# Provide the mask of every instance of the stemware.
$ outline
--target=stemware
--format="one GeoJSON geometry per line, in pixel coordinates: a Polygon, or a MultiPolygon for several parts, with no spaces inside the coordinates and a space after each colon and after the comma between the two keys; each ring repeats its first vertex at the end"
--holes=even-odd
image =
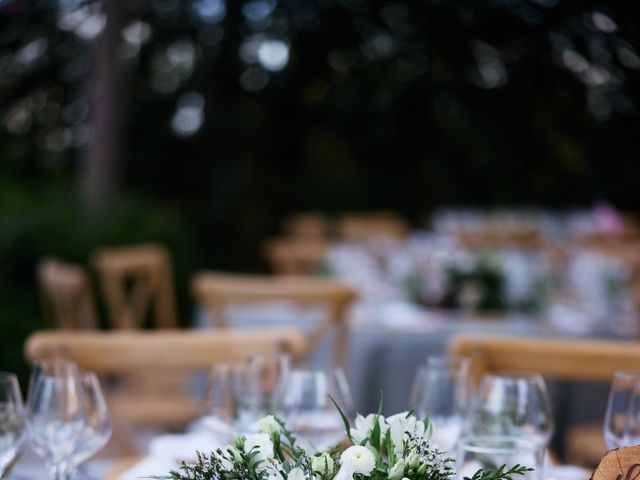
{"type": "Polygon", "coordinates": [[[14,374],[6,372],[0,372],[0,478],[5,478],[17,460],[24,444],[25,434],[25,424],[23,404],[17,378],[14,374]]]}
{"type": "Polygon", "coordinates": [[[295,433],[301,446],[313,450],[321,451],[339,443],[344,437],[344,426],[339,413],[331,401],[332,397],[341,408],[347,405],[349,400],[344,397],[344,384],[341,392],[338,388],[334,377],[321,370],[293,370],[289,375],[279,391],[275,402],[277,412],[282,415],[289,429],[295,433]]]}
{"type": "Polygon", "coordinates": [[[419,417],[428,415],[435,427],[433,440],[442,450],[447,451],[451,450],[460,436],[463,428],[463,422],[467,411],[469,395],[469,360],[465,358],[434,357],[427,357],[427,365],[418,369],[412,390],[410,402],[419,417]]]}
{"type": "Polygon", "coordinates": [[[250,416],[254,416],[256,420],[273,410],[273,405],[274,397],[283,383],[286,379],[291,369],[291,356],[283,354],[260,354],[249,357],[243,382],[240,386],[244,389],[240,405],[243,412],[250,416]]]}
{"type": "Polygon", "coordinates": [[[484,377],[470,412],[468,423],[469,434],[473,435],[508,436],[526,438],[538,445],[547,445],[553,432],[554,423],[551,404],[544,380],[541,375],[537,374],[522,373],[520,374],[489,374],[484,377]]]}
{"type": "Polygon", "coordinates": [[[85,423],[82,388],[77,365],[71,362],[61,361],[37,363],[32,373],[28,398],[28,424],[30,437],[35,451],[45,460],[49,467],[51,480],[62,480],[66,478],[66,471],[84,431],[85,423]]]}
{"type": "Polygon", "coordinates": [[[236,400],[237,402],[236,393],[240,366],[222,363],[214,363],[209,370],[203,405],[203,411],[204,415],[230,426],[233,422],[237,411],[236,400]]]}
{"type": "MultiPolygon", "coordinates": [[[[85,425],[79,442],[74,451],[67,470],[68,475],[71,479],[76,478],[79,467],[93,456],[107,444],[111,436],[112,428],[107,406],[97,375],[92,372],[86,371],[81,373],[81,384],[83,395],[83,406],[85,418],[85,425]]],[[[86,475],[79,475],[85,478],[86,475]]]]}
{"type": "Polygon", "coordinates": [[[609,395],[604,424],[604,437],[608,448],[613,449],[640,443],[640,372],[615,372],[609,395]]]}
{"type": "Polygon", "coordinates": [[[529,480],[541,480],[545,478],[544,472],[545,468],[545,447],[522,437],[502,436],[475,436],[473,437],[463,437],[460,441],[457,448],[456,463],[457,479],[463,479],[467,477],[471,478],[478,469],[494,470],[504,465],[509,468],[519,465],[534,469],[522,477],[529,480]]]}

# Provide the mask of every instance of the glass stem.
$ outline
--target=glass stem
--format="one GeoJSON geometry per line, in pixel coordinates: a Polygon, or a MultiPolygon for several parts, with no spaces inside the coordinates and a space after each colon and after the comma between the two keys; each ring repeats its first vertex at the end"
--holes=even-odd
{"type": "Polygon", "coordinates": [[[67,471],[67,464],[63,463],[59,463],[57,464],[51,464],[49,468],[50,470],[50,476],[51,480],[68,480],[67,471]]]}

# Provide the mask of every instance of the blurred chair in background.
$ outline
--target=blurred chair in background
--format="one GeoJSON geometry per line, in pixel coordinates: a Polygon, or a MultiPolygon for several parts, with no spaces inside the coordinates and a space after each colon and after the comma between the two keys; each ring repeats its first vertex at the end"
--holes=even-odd
{"type": "MultiPolygon", "coordinates": [[[[181,376],[188,379],[187,374],[206,370],[215,362],[241,363],[251,355],[289,353],[295,358],[301,356],[306,344],[305,337],[294,329],[284,328],[270,328],[241,331],[233,330],[212,332],[194,331],[156,331],[68,332],[42,331],[31,334],[25,345],[26,358],[31,362],[53,359],[67,359],[77,362],[79,366],[97,372],[104,382],[114,376],[135,374],[140,377],[151,375],[156,378],[181,376]]],[[[177,430],[200,416],[202,399],[187,389],[156,392],[152,395],[142,391],[137,397],[130,391],[121,392],[117,389],[106,389],[107,399],[114,424],[114,440],[130,454],[135,450],[134,442],[130,435],[139,426],[149,426],[177,430]]]]}
{"type": "MultiPolygon", "coordinates": [[[[501,337],[457,335],[448,344],[448,354],[453,357],[465,357],[471,359],[471,374],[477,385],[484,373],[505,371],[536,372],[549,379],[561,381],[573,381],[609,383],[616,371],[637,370],[640,365],[640,343],[632,342],[597,340],[562,340],[541,338],[501,337]]],[[[597,464],[606,451],[603,435],[603,424],[594,425],[588,424],[570,428],[564,439],[567,462],[591,467],[597,464]]]]}
{"type": "Polygon", "coordinates": [[[135,247],[101,248],[92,255],[91,262],[97,272],[108,313],[110,325],[116,329],[134,329],[143,328],[148,313],[152,311],[153,325],[158,328],[174,328],[178,326],[178,322],[174,292],[170,255],[166,248],[160,245],[144,245],[135,247]]]}
{"type": "Polygon", "coordinates": [[[369,239],[372,237],[389,237],[395,239],[403,239],[408,235],[409,227],[406,221],[393,212],[382,211],[376,212],[373,211],[369,212],[361,212],[345,213],[338,218],[336,227],[338,237],[343,240],[350,241],[360,241],[369,239]]]}
{"type": "Polygon", "coordinates": [[[350,287],[337,281],[315,278],[292,276],[266,276],[209,272],[200,272],[193,277],[191,287],[196,300],[211,317],[215,327],[228,327],[226,309],[232,305],[264,303],[275,301],[285,301],[299,307],[322,306],[326,309],[326,320],[317,323],[311,331],[306,334],[306,354],[309,355],[320,342],[324,338],[335,331],[335,341],[332,354],[334,366],[345,366],[347,361],[348,335],[349,331],[346,319],[347,310],[356,297],[356,292],[350,287]]]}
{"type": "Polygon", "coordinates": [[[332,227],[331,220],[324,214],[317,212],[308,212],[306,213],[300,213],[292,215],[285,219],[284,226],[284,230],[287,236],[298,239],[311,240],[317,240],[319,241],[326,240],[332,235],[332,227]]]}
{"type": "Polygon", "coordinates": [[[269,240],[265,245],[265,255],[274,273],[278,274],[295,275],[310,275],[318,272],[324,262],[329,246],[325,240],[311,238],[307,239],[295,237],[283,237],[269,240]]]}
{"type": "Polygon", "coordinates": [[[95,301],[87,271],[80,265],[64,262],[54,258],[45,258],[38,263],[37,270],[37,276],[40,287],[42,303],[46,323],[54,327],[67,330],[88,329],[94,329],[99,326],[96,312],[95,301]]]}

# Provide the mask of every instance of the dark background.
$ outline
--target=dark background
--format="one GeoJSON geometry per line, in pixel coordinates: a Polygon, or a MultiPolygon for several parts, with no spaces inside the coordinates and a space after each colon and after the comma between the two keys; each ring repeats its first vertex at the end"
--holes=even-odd
{"type": "Polygon", "coordinates": [[[262,241],[279,232],[283,217],[297,211],[396,210],[419,227],[426,225],[429,212],[441,206],[538,206],[552,208],[586,207],[603,198],[624,211],[640,212],[638,195],[640,127],[640,4],[628,1],[500,1],[228,0],[49,1],[0,0],[0,337],[4,339],[0,362],[3,369],[21,369],[22,339],[41,323],[34,272],[37,259],[49,254],[84,263],[95,246],[161,241],[171,246],[182,315],[188,317],[187,276],[198,268],[265,270],[260,248],[262,241]],[[269,71],[246,51],[265,40],[280,41],[289,48],[288,62],[279,71],[269,71]],[[196,106],[196,128],[179,131],[174,123],[183,106],[196,106]]]}

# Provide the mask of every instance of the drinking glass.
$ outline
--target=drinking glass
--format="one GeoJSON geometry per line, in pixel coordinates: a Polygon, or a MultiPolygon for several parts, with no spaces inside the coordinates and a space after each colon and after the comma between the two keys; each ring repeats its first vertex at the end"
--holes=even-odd
{"type": "Polygon", "coordinates": [[[236,390],[237,376],[239,375],[237,366],[223,363],[216,363],[211,366],[208,374],[207,383],[203,405],[203,413],[207,416],[230,425],[232,424],[236,413],[236,390]]]}
{"type": "Polygon", "coordinates": [[[457,448],[456,463],[457,478],[461,479],[472,476],[478,469],[493,470],[505,465],[507,469],[519,465],[535,469],[531,472],[527,472],[524,477],[518,477],[528,480],[543,480],[545,464],[545,447],[522,437],[502,436],[474,436],[461,438],[457,448]]]}
{"type": "Polygon", "coordinates": [[[243,423],[255,425],[260,418],[273,411],[273,404],[275,396],[291,369],[291,356],[274,354],[272,355],[262,354],[250,356],[243,375],[236,384],[236,388],[240,390],[238,394],[238,417],[243,423]]]}
{"type": "Polygon", "coordinates": [[[422,417],[428,415],[434,426],[432,441],[444,451],[449,451],[454,447],[463,430],[463,423],[467,410],[469,395],[469,360],[465,358],[450,359],[446,357],[434,357],[427,358],[427,365],[419,368],[415,379],[410,401],[418,416],[422,417]]]}
{"type": "Polygon", "coordinates": [[[14,374],[6,372],[0,372],[0,478],[5,478],[14,465],[21,451],[24,444],[25,434],[26,429],[25,424],[23,403],[18,383],[17,378],[14,374]]]}
{"type": "Polygon", "coordinates": [[[73,479],[79,476],[83,478],[87,476],[86,474],[78,475],[79,467],[93,456],[107,444],[111,436],[112,428],[107,406],[97,375],[92,372],[86,371],[81,373],[81,384],[83,395],[83,405],[85,420],[84,428],[79,443],[74,451],[67,470],[69,478],[73,479]]]}
{"type": "Polygon", "coordinates": [[[45,461],[50,469],[50,479],[55,480],[62,480],[66,478],[66,471],[84,431],[85,425],[85,417],[83,403],[83,393],[77,365],[71,362],[59,361],[37,363],[32,374],[28,399],[28,423],[30,436],[34,449],[45,461]]]}
{"type": "Polygon", "coordinates": [[[640,372],[615,372],[610,391],[604,423],[604,433],[605,441],[609,449],[619,448],[625,446],[640,444],[640,372]]]}
{"type": "Polygon", "coordinates": [[[283,384],[276,398],[276,410],[283,418],[289,429],[295,433],[301,447],[312,450],[322,451],[339,443],[345,437],[344,425],[339,414],[330,397],[334,399],[341,407],[346,405],[345,399],[337,387],[335,381],[331,375],[319,370],[293,370],[283,384]]]}
{"type": "Polygon", "coordinates": [[[494,435],[526,438],[538,445],[547,445],[553,432],[554,424],[551,404],[543,378],[538,374],[521,373],[523,374],[489,374],[484,377],[470,412],[468,429],[471,436],[479,436],[494,435]]]}

